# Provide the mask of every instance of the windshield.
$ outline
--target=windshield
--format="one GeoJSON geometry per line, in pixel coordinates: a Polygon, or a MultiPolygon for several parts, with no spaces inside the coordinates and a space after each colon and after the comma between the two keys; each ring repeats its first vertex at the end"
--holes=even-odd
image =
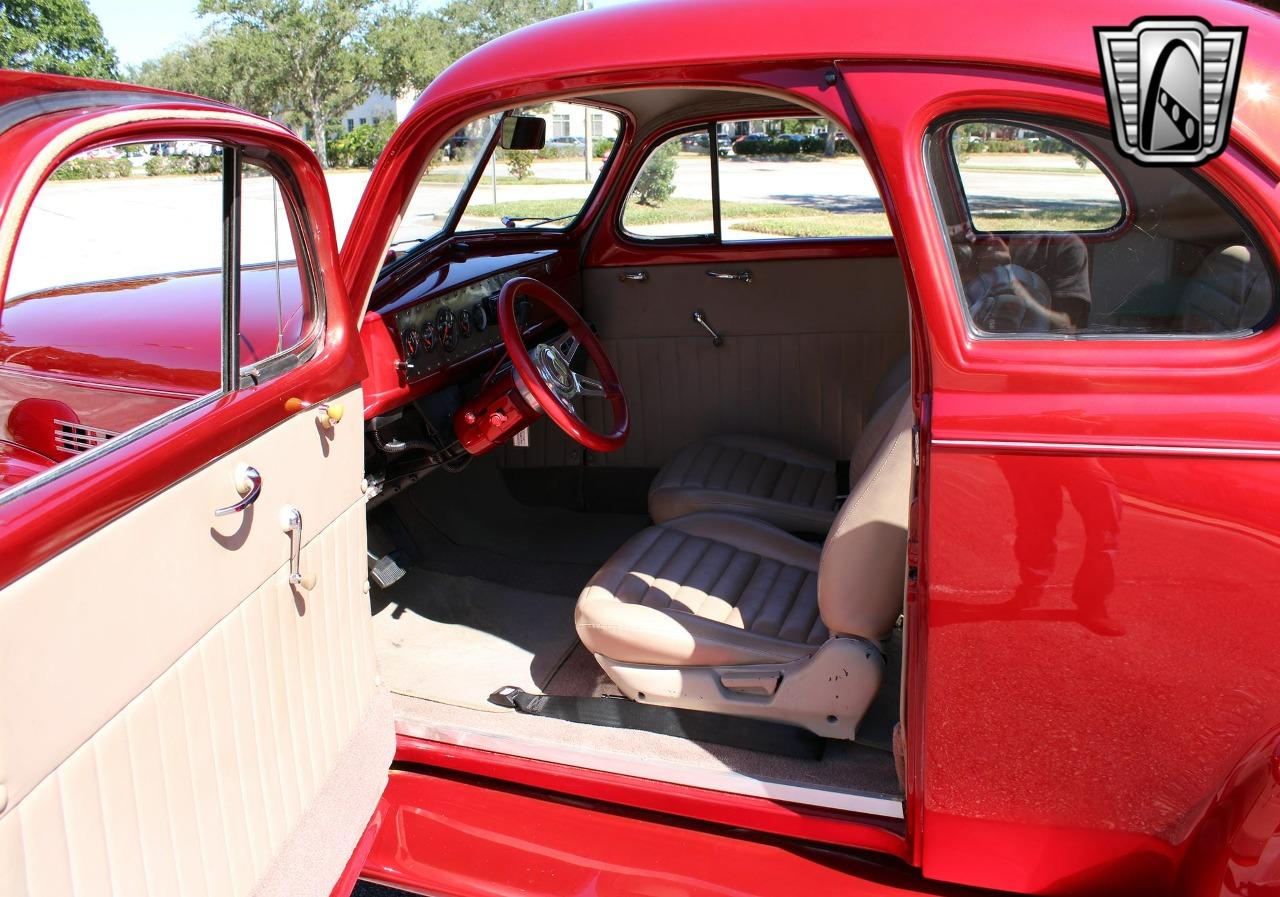
{"type": "Polygon", "coordinates": [[[473,120],[445,141],[421,175],[411,201],[392,238],[392,249],[405,251],[440,234],[446,226],[478,166],[482,165],[496,123],[502,118],[499,114],[473,120]]]}
{"type": "Polygon", "coordinates": [[[621,120],[612,112],[595,107],[557,101],[517,112],[542,117],[546,123],[546,144],[541,150],[506,150],[499,147],[492,154],[487,153],[495,127],[507,113],[477,118],[453,135],[442,146],[420,178],[408,208],[392,239],[395,262],[419,245],[441,235],[456,215],[456,233],[512,229],[566,229],[579,216],[606,166],[620,130],[621,120]],[[456,212],[472,183],[474,187],[460,215],[456,212]]]}
{"type": "Polygon", "coordinates": [[[565,102],[555,102],[519,112],[539,116],[546,120],[546,144],[541,150],[498,150],[487,160],[479,181],[459,221],[458,233],[503,228],[567,229],[578,217],[595,187],[613,149],[621,122],[616,114],[600,108],[565,102]]]}

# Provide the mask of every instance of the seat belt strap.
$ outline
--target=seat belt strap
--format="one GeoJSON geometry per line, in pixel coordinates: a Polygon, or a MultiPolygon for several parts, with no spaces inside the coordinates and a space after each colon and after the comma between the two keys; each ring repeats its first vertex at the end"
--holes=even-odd
{"type": "Polygon", "coordinates": [[[691,740],[803,759],[820,760],[826,741],[812,732],[786,724],[701,711],[642,704],[626,699],[607,697],[573,697],[530,694],[515,686],[505,686],[490,695],[490,702],[529,715],[599,726],[645,731],[691,740]]]}

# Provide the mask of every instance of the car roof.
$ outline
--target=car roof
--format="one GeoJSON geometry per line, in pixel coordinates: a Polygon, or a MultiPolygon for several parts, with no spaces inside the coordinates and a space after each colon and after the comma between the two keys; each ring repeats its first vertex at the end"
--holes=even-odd
{"type": "Polygon", "coordinates": [[[1022,0],[984,0],[979,6],[923,0],[791,0],[782,16],[775,0],[646,0],[563,16],[534,25],[492,41],[459,60],[433,81],[407,117],[421,115],[454,97],[483,92],[516,82],[551,85],[563,79],[591,76],[598,84],[608,85],[608,74],[707,64],[764,63],[811,59],[969,63],[1043,73],[1100,83],[1100,73],[1093,28],[1103,26],[1127,27],[1133,20],[1157,12],[1162,16],[1203,18],[1215,26],[1232,25],[1249,27],[1240,82],[1270,84],[1274,93],[1268,102],[1249,102],[1243,94],[1237,101],[1233,128],[1251,134],[1258,145],[1280,149],[1280,15],[1233,0],[1165,0],[1155,9],[1148,0],[1080,0],[1037,13],[1022,0]]]}

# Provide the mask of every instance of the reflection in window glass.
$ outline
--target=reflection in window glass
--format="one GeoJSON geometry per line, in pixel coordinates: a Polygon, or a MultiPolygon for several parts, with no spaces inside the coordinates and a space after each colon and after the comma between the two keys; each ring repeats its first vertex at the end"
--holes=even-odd
{"type": "Polygon", "coordinates": [[[1261,328],[1273,317],[1274,295],[1269,261],[1252,232],[1222,198],[1192,171],[1139,166],[1120,156],[1106,134],[1054,124],[1052,133],[1027,125],[1003,121],[938,126],[928,140],[928,162],[942,220],[953,251],[964,304],[974,328],[988,333],[1026,335],[1204,335],[1245,333],[1261,328]],[[1128,221],[1114,185],[1091,163],[1081,165],[1080,157],[1100,159],[1126,187],[1133,206],[1128,221]],[[1007,163],[975,168],[971,160],[978,155],[1007,163]],[[1048,139],[1056,141],[1047,151],[1027,148],[1048,139]],[[974,149],[982,141],[997,150],[974,149]]]}
{"type": "Polygon", "coordinates": [[[708,131],[697,131],[673,137],[663,142],[651,152],[633,182],[624,207],[622,218],[623,229],[633,235],[650,238],[706,238],[714,235],[715,227],[712,197],[712,164],[708,150],[709,142],[708,131]]]}
{"type": "Polygon", "coordinates": [[[298,345],[310,330],[312,305],[307,296],[298,262],[296,236],[279,183],[269,171],[253,163],[247,163],[242,167],[241,210],[241,365],[246,368],[298,345]]]}
{"type": "Polygon", "coordinates": [[[486,162],[485,170],[460,219],[457,231],[462,232],[508,227],[518,228],[563,229],[571,225],[581,211],[594,188],[610,155],[620,127],[620,119],[613,113],[577,104],[556,102],[531,110],[522,110],[521,114],[541,115],[547,122],[547,142],[542,150],[497,150],[486,162]],[[601,116],[601,138],[589,137],[591,115],[601,116]]]}

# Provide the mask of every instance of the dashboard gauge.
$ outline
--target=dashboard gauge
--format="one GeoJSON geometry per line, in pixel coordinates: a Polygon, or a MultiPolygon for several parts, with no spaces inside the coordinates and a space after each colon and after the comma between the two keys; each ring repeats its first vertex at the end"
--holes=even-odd
{"type": "Polygon", "coordinates": [[[401,335],[403,349],[406,359],[416,355],[419,350],[420,342],[418,334],[412,329],[407,329],[401,335]]]}
{"type": "Polygon", "coordinates": [[[476,332],[482,333],[489,327],[489,317],[485,302],[482,301],[477,303],[472,307],[471,312],[472,323],[476,332]]]}
{"type": "Polygon", "coordinates": [[[438,340],[444,351],[451,352],[458,346],[458,329],[456,317],[452,311],[446,308],[438,312],[435,321],[435,327],[438,340]]]}
{"type": "Polygon", "coordinates": [[[471,336],[473,323],[471,313],[469,309],[464,307],[458,310],[456,314],[458,325],[459,334],[462,339],[466,339],[471,336]]]}
{"type": "Polygon", "coordinates": [[[433,322],[427,321],[422,324],[419,333],[419,341],[424,351],[428,353],[434,351],[437,339],[436,328],[433,322]]]}

